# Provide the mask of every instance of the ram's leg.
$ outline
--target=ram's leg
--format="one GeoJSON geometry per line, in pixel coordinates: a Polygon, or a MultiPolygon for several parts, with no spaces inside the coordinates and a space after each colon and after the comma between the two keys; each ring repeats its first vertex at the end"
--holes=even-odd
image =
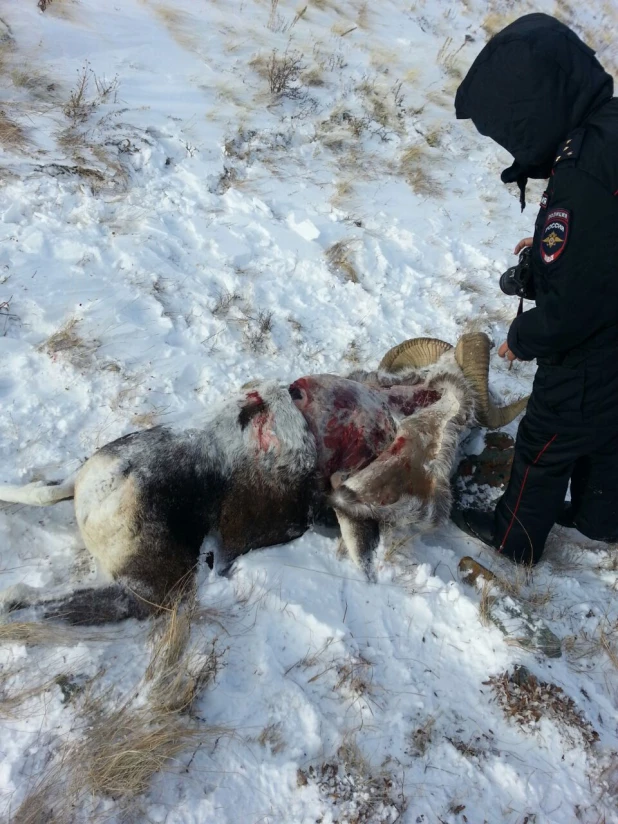
{"type": "Polygon", "coordinates": [[[375,572],[373,562],[375,551],[379,542],[380,534],[378,522],[372,519],[363,519],[351,517],[340,510],[335,509],[340,528],[343,542],[350,557],[365,574],[370,581],[375,581],[375,572]]]}

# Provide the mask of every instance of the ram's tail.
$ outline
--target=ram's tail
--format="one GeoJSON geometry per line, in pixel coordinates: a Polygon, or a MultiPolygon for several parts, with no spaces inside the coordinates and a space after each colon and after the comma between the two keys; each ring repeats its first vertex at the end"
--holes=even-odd
{"type": "Polygon", "coordinates": [[[35,482],[22,486],[0,485],[0,501],[12,503],[18,503],[35,506],[48,506],[63,500],[74,498],[75,482],[74,475],[64,481],[57,483],[35,482]]]}

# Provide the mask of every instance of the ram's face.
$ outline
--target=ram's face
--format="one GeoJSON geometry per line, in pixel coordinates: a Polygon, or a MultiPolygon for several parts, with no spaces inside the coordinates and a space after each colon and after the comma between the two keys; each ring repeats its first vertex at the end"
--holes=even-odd
{"type": "Polygon", "coordinates": [[[379,390],[360,383],[329,375],[316,375],[302,378],[294,382],[289,389],[293,402],[303,415],[316,442],[319,473],[327,480],[336,473],[348,475],[366,466],[393,441],[396,426],[385,395],[379,390]]]}

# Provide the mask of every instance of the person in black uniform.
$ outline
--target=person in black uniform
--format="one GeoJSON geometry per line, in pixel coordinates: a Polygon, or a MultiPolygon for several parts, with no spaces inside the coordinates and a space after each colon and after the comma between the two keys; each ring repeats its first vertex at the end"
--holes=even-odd
{"type": "Polygon", "coordinates": [[[531,399],[518,431],[511,474],[507,489],[493,512],[459,509],[452,514],[458,526],[519,563],[534,564],[540,559],[548,533],[555,522],[576,528],[589,538],[609,542],[618,541],[618,99],[613,98],[613,81],[591,51],[568,27],[550,16],[538,13],[523,16],[492,38],[479,54],[457,92],[455,104],[457,119],[470,119],[481,134],[491,137],[514,157],[514,164],[502,173],[502,182],[518,182],[523,210],[527,178],[549,178],[532,237],[520,242],[516,251],[531,245],[529,276],[525,295],[535,299],[536,306],[515,318],[498,353],[509,360],[538,361],[531,399]],[[570,480],[572,502],[564,504],[570,480]]]}

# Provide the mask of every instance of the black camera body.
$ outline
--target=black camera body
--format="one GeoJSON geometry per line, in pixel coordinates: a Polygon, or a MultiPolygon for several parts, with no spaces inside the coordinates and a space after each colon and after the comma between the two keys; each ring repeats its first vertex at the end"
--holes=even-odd
{"type": "Polygon", "coordinates": [[[499,283],[501,290],[507,295],[533,300],[535,296],[531,264],[531,257],[532,251],[531,247],[525,247],[521,253],[517,265],[509,268],[501,275],[499,283]]]}

